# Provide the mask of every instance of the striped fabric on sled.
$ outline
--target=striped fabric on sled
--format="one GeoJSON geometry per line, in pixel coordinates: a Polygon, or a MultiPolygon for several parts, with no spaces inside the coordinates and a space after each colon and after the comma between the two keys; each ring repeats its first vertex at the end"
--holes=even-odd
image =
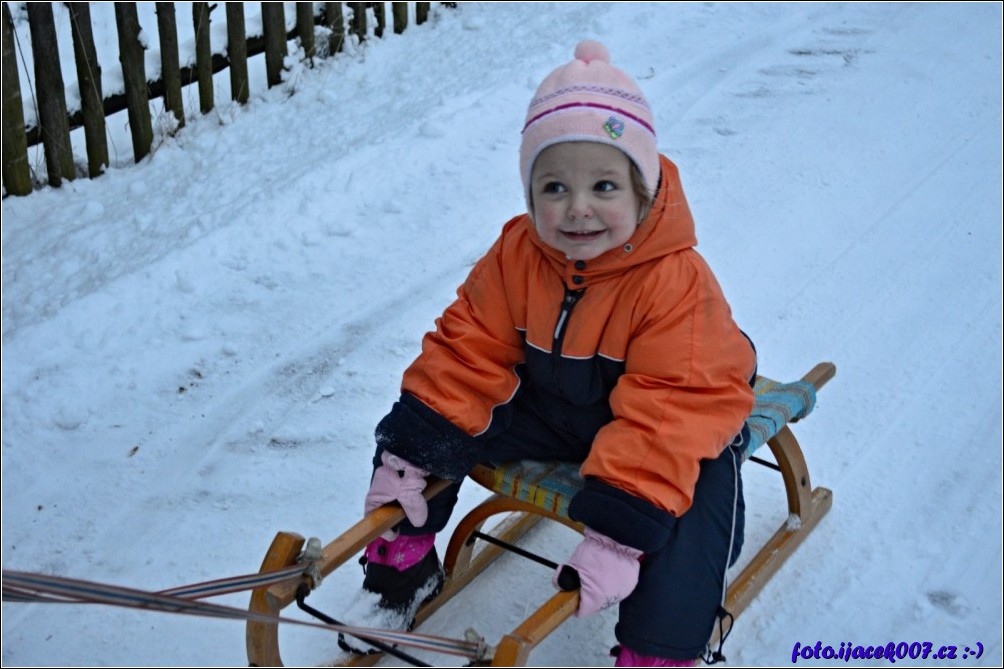
{"type": "Polygon", "coordinates": [[[751,439],[745,454],[746,459],[782,429],[788,423],[804,418],[813,410],[816,400],[816,389],[812,384],[804,381],[797,381],[783,384],[759,375],[755,382],[754,389],[756,400],[751,415],[746,422],[751,434],[751,439]]]}
{"type": "MultiPolygon", "coordinates": [[[[571,499],[583,486],[578,463],[546,462],[525,460],[494,467],[490,481],[483,480],[480,476],[474,475],[475,480],[496,492],[510,496],[567,518],[567,508],[571,499]]],[[[749,457],[788,423],[805,417],[814,409],[817,393],[811,383],[801,381],[783,383],[758,375],[754,388],[756,402],[747,423],[750,433],[750,440],[744,453],[744,459],[749,457]]]]}

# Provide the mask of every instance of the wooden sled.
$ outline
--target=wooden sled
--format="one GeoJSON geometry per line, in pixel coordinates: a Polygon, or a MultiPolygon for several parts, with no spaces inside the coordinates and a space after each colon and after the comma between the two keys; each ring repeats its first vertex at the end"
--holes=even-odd
{"type": "MultiPolygon", "coordinates": [[[[808,469],[799,444],[788,425],[806,416],[815,406],[815,393],[837,373],[832,363],[820,363],[799,381],[787,385],[759,376],[755,388],[757,401],[748,423],[753,437],[745,458],[752,457],[757,448],[766,442],[777,464],[763,463],[780,471],[786,492],[788,517],[728,587],[725,609],[737,618],[832,506],[832,492],[824,487],[812,488],[808,469]]],[[[469,477],[496,493],[469,512],[455,528],[443,559],[447,579],[440,595],[417,610],[417,626],[462,590],[506,550],[491,542],[492,538],[513,545],[535,524],[546,518],[581,532],[583,527],[567,518],[567,504],[581,484],[576,465],[526,462],[498,467],[478,466],[469,477]],[[482,527],[494,516],[504,517],[483,538],[482,527]]],[[[533,649],[575,612],[579,604],[577,591],[557,592],[495,646],[490,666],[525,666],[533,649]]],[[[368,543],[405,518],[399,505],[386,505],[370,514],[323,548],[314,565],[322,578],[359,554],[368,543]]],[[[283,666],[279,648],[279,623],[250,621],[245,628],[249,666],[283,666]]],[[[295,602],[300,583],[286,582],[252,592],[249,610],[278,617],[282,609],[295,602]]],[[[306,540],[296,533],[278,532],[262,564],[262,573],[295,564],[306,540]]],[[[367,667],[382,658],[382,654],[352,656],[348,664],[367,667]]],[[[435,495],[449,483],[435,480],[426,491],[427,498],[435,495]]]]}

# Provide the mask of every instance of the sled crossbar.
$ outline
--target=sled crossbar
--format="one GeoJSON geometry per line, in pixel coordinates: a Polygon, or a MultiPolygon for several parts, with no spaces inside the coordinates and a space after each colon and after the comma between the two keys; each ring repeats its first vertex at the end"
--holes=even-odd
{"type": "MultiPolygon", "coordinates": [[[[813,489],[803,453],[789,425],[807,416],[815,406],[817,392],[837,373],[833,363],[820,363],[797,382],[783,383],[759,376],[755,385],[756,403],[748,424],[751,436],[743,457],[748,458],[766,443],[783,478],[788,510],[786,520],[732,582],[728,590],[725,607],[736,618],[814,528],[832,505],[832,491],[821,487],[813,489]]],[[[415,624],[419,625],[479,575],[505,550],[496,543],[515,544],[534,525],[546,517],[582,533],[584,528],[567,517],[567,504],[583,484],[575,465],[526,461],[499,466],[479,465],[469,477],[495,493],[464,516],[452,534],[443,561],[447,579],[440,595],[419,609],[415,624]],[[501,518],[488,533],[499,542],[479,540],[486,521],[497,516],[501,518]]],[[[491,666],[525,666],[533,649],[575,612],[578,606],[578,592],[558,592],[496,645],[491,666]]],[[[358,554],[371,541],[405,518],[399,505],[391,504],[377,509],[324,548],[314,566],[323,577],[358,554]]],[[[277,623],[253,622],[247,624],[247,649],[250,666],[281,666],[277,623]]],[[[253,591],[249,609],[277,616],[282,609],[296,600],[297,582],[286,582],[253,591]]],[[[287,532],[277,533],[262,564],[262,571],[275,570],[295,563],[305,543],[303,536],[287,532]]],[[[381,659],[379,654],[342,657],[339,663],[349,666],[368,666],[381,659]]],[[[425,490],[427,499],[439,493],[449,482],[435,481],[425,490]]]]}

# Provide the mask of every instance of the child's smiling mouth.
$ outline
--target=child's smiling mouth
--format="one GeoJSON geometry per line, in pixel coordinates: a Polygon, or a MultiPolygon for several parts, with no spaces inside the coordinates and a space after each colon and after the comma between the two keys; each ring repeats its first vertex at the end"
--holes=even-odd
{"type": "Polygon", "coordinates": [[[561,231],[562,235],[571,240],[578,241],[586,241],[594,239],[598,237],[604,233],[604,230],[585,230],[581,231],[561,231]]]}

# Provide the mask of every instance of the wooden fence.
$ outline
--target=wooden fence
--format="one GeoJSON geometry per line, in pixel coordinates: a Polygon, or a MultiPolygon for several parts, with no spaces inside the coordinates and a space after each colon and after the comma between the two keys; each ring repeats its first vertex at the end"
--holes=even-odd
{"type": "MultiPolygon", "coordinates": [[[[212,53],[209,28],[211,12],[222,9],[217,3],[192,2],[192,18],[196,41],[194,66],[180,67],[175,3],[155,2],[161,54],[162,78],[148,83],[136,2],[113,3],[125,92],[105,97],[101,93],[101,68],[94,45],[89,3],[67,1],[81,109],[68,115],[63,76],[60,65],[52,2],[26,2],[33,60],[38,119],[35,126],[25,128],[12,14],[4,1],[2,44],[2,179],[7,195],[26,195],[32,192],[33,180],[28,158],[28,147],[41,141],[49,186],[57,187],[77,176],[69,131],[82,127],[87,155],[87,174],[92,178],[102,174],[109,162],[105,120],[108,115],[127,110],[135,162],[143,159],[151,150],[153,138],[150,98],[163,98],[165,110],[172,112],[180,128],[185,125],[182,86],[197,83],[200,113],[209,113],[214,107],[213,75],[229,67],[231,98],[242,105],[249,100],[248,58],[264,53],[268,88],[280,84],[289,40],[299,40],[305,58],[311,61],[321,52],[333,55],[340,52],[348,34],[364,41],[368,34],[367,15],[375,20],[374,35],[380,38],[386,29],[386,3],[295,2],[296,28],[286,31],[284,2],[261,2],[263,36],[246,36],[243,2],[225,2],[227,41],[226,56],[212,53]],[[315,42],[315,25],[329,28],[330,41],[323,50],[315,42]]],[[[407,26],[410,4],[415,4],[414,18],[419,25],[428,19],[431,2],[390,2],[392,30],[399,35],[407,26]]]]}

